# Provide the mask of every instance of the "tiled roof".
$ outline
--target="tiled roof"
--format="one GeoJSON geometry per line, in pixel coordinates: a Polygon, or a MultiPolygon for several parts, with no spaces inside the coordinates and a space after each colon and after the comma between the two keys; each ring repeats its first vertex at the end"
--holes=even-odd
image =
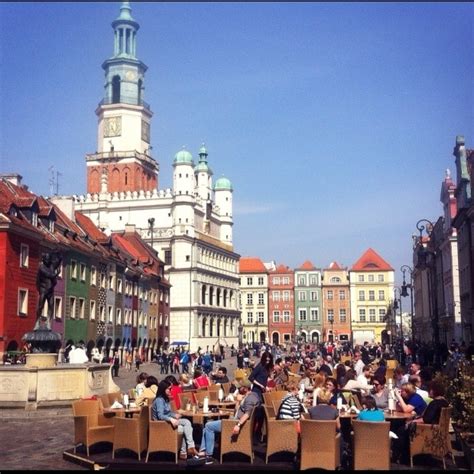
{"type": "Polygon", "coordinates": [[[92,222],[90,218],[78,211],[74,211],[76,221],[81,227],[84,231],[91,238],[99,242],[104,242],[108,240],[108,237],[92,222]]]}
{"type": "Polygon", "coordinates": [[[33,194],[22,187],[16,185],[4,179],[0,179],[0,212],[8,212],[12,204],[16,204],[15,205],[20,208],[27,207],[31,207],[38,198],[33,194]]]}
{"type": "Polygon", "coordinates": [[[263,263],[259,258],[251,257],[241,257],[239,261],[239,273],[268,273],[263,263]]]}
{"type": "Polygon", "coordinates": [[[343,270],[343,269],[337,262],[333,261],[334,262],[331,262],[326,270],[343,270]]]}
{"type": "Polygon", "coordinates": [[[359,259],[353,266],[351,270],[354,271],[393,271],[393,268],[379,255],[370,247],[359,259]]]}
{"type": "Polygon", "coordinates": [[[316,267],[313,265],[311,261],[307,260],[296,270],[316,270],[316,267]]]}
{"type": "Polygon", "coordinates": [[[283,264],[281,264],[277,266],[275,270],[274,270],[269,273],[279,273],[277,274],[286,273],[293,273],[293,270],[292,270],[287,266],[283,264]]]}

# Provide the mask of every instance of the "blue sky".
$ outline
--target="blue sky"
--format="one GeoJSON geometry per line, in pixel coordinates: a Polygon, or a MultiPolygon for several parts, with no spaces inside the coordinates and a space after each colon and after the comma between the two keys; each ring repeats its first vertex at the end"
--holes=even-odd
{"type": "MultiPolygon", "coordinates": [[[[154,157],[160,164],[159,188],[171,187],[173,156],[184,144],[196,159],[200,144],[205,141],[215,179],[225,174],[234,185],[234,243],[236,252],[297,267],[307,259],[323,269],[332,261],[351,267],[370,246],[395,268],[400,283],[400,265],[412,263],[411,237],[420,218],[435,220],[443,213],[439,198],[446,167],[456,176],[453,153],[456,135],[465,135],[467,148],[474,148],[474,5],[470,3],[132,3],[132,15],[139,24],[137,55],[147,66],[145,98],[154,112],[151,132],[154,157]]],[[[19,172],[30,189],[39,194],[50,195],[49,166],[60,172],[59,194],[82,194],[85,190],[85,154],[97,150],[97,120],[94,112],[103,95],[103,61],[113,54],[113,30],[110,24],[119,14],[119,2],[69,3],[0,3],[0,172],[19,172]]]]}

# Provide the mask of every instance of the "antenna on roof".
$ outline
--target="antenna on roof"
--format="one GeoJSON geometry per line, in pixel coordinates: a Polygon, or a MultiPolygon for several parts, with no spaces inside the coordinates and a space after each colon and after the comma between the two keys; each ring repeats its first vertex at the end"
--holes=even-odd
{"type": "Polygon", "coordinates": [[[59,176],[63,176],[61,175],[63,174],[58,171],[54,171],[54,165],[51,165],[48,169],[48,170],[51,174],[50,178],[49,179],[50,193],[51,197],[53,194],[58,195],[59,193],[59,176]],[[56,188],[56,192],[54,194],[54,192],[55,187],[56,188]]]}

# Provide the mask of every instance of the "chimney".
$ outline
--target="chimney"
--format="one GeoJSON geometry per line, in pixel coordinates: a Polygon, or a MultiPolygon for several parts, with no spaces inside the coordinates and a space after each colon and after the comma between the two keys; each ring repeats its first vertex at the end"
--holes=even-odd
{"type": "Polygon", "coordinates": [[[53,196],[48,199],[55,205],[71,220],[75,223],[75,205],[74,198],[70,196],[53,196]]]}
{"type": "Polygon", "coordinates": [[[136,224],[126,224],[125,227],[125,233],[135,233],[136,226],[134,225],[136,224]]]}
{"type": "Polygon", "coordinates": [[[9,173],[3,173],[5,174],[0,174],[0,178],[1,178],[17,186],[21,187],[22,185],[21,181],[23,177],[19,174],[17,173],[13,173],[7,174],[9,173]]]}

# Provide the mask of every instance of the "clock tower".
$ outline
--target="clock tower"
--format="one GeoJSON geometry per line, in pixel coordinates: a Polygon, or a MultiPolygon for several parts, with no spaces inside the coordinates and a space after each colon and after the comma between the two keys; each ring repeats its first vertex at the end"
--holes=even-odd
{"type": "Polygon", "coordinates": [[[87,192],[92,194],[104,191],[103,176],[107,175],[106,182],[107,192],[129,192],[152,191],[156,189],[158,184],[158,163],[151,157],[150,130],[152,113],[148,104],[143,100],[144,90],[144,78],[147,67],[144,63],[136,58],[136,38],[139,25],[132,17],[130,3],[122,1],[119,17],[112,22],[114,33],[114,55],[105,61],[102,66],[105,72],[105,94],[96,111],[98,118],[98,142],[97,153],[86,155],[87,169],[87,192]]]}

